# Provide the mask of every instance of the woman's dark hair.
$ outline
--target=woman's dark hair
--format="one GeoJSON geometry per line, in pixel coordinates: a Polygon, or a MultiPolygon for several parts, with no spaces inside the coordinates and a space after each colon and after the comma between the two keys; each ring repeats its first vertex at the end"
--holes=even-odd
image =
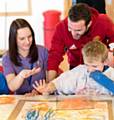
{"type": "Polygon", "coordinates": [[[35,41],[35,37],[34,32],[31,26],[26,20],[22,19],[17,19],[13,21],[10,26],[9,35],[9,55],[11,60],[15,65],[20,66],[21,66],[21,60],[19,56],[17,45],[17,39],[16,41],[17,37],[17,30],[21,28],[28,27],[30,30],[32,34],[32,40],[33,38],[32,44],[30,48],[28,57],[32,58],[30,59],[30,63],[32,63],[36,62],[38,58],[38,54],[37,47],[35,41]]]}
{"type": "Polygon", "coordinates": [[[72,6],[69,11],[68,16],[71,21],[76,22],[80,20],[84,20],[87,26],[91,19],[91,12],[90,7],[86,4],[82,3],[78,3],[78,4],[72,6]]]}

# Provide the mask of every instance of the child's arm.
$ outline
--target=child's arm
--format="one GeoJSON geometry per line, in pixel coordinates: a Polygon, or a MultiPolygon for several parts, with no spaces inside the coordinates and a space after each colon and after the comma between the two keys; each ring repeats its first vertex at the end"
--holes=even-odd
{"type": "Polygon", "coordinates": [[[113,81],[101,72],[99,71],[94,71],[96,72],[92,72],[90,75],[90,77],[91,77],[97,82],[106,88],[114,94],[114,81],[113,81]]]}
{"type": "Polygon", "coordinates": [[[39,82],[37,81],[36,80],[34,85],[33,83],[33,88],[39,92],[37,93],[44,94],[42,95],[47,94],[53,93],[56,89],[56,88],[53,82],[46,83],[46,81],[44,80],[40,80],[39,82]]]}

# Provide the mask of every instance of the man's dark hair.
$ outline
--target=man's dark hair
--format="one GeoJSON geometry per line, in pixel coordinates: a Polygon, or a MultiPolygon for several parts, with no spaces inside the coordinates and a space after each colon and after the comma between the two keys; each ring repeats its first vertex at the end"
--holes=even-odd
{"type": "Polygon", "coordinates": [[[89,21],[90,23],[91,17],[91,12],[90,7],[86,4],[82,3],[78,3],[78,4],[72,6],[69,11],[68,16],[71,21],[76,22],[80,20],[85,20],[86,25],[88,25],[89,21]]]}
{"type": "Polygon", "coordinates": [[[96,0],[75,0],[75,3],[73,4],[81,3],[85,3],[99,11],[99,13],[106,13],[106,8],[105,10],[106,6],[105,0],[98,0],[100,1],[96,0]]]}

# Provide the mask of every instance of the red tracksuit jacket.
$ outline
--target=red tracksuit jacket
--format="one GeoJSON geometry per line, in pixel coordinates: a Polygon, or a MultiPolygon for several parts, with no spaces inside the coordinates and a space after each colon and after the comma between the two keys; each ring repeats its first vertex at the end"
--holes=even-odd
{"type": "Polygon", "coordinates": [[[110,18],[105,14],[99,14],[96,10],[92,8],[92,24],[88,32],[78,40],[73,39],[72,35],[71,34],[68,30],[68,25],[67,18],[66,18],[63,20],[58,24],[57,24],[55,32],[52,39],[51,48],[49,52],[48,65],[48,70],[58,70],[58,67],[60,63],[63,59],[63,55],[65,54],[65,48],[67,48],[68,60],[70,65],[72,66],[76,66],[83,63],[83,61],[81,51],[82,47],[89,41],[93,39],[94,37],[99,36],[101,38],[102,42],[106,44],[108,47],[108,44],[114,42],[114,25],[110,18]],[[76,49],[70,49],[75,46],[76,49]]]}

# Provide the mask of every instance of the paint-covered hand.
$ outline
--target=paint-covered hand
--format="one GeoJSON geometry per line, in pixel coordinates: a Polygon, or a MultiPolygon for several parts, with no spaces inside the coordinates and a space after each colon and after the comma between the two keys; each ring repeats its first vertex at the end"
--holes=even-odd
{"type": "Polygon", "coordinates": [[[34,85],[33,83],[33,87],[36,91],[37,89],[37,92],[43,95],[48,95],[48,92],[46,86],[47,88],[47,84],[45,80],[39,80],[39,82],[37,81],[35,81],[34,85]]]}

